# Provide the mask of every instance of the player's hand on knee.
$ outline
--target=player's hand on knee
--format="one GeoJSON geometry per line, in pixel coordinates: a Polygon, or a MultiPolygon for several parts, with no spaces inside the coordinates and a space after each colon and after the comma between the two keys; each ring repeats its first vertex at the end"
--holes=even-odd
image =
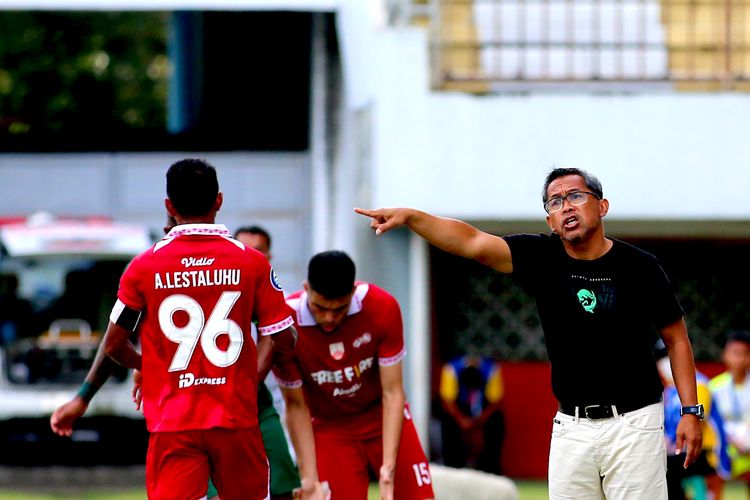
{"type": "Polygon", "coordinates": [[[383,465],[380,469],[379,477],[380,495],[381,500],[394,500],[394,481],[395,471],[392,466],[383,465]]]}
{"type": "Polygon", "coordinates": [[[327,482],[324,487],[324,485],[318,481],[305,481],[303,478],[301,487],[297,488],[293,492],[293,499],[306,500],[330,500],[331,496],[330,491],[327,486],[327,482]]]}

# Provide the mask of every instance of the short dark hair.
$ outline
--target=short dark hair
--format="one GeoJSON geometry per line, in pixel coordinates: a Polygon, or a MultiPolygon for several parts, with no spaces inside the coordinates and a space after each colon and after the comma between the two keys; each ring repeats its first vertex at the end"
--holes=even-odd
{"type": "Polygon", "coordinates": [[[349,295],[353,291],[355,276],[355,265],[351,258],[343,251],[333,250],[319,253],[313,256],[308,265],[307,283],[316,292],[329,299],[335,299],[349,295]]]}
{"type": "Polygon", "coordinates": [[[603,191],[601,183],[598,178],[582,169],[574,168],[555,168],[546,177],[543,189],[542,198],[544,204],[548,201],[548,188],[551,183],[558,178],[571,175],[574,175],[582,177],[588,189],[595,194],[596,194],[599,199],[603,199],[603,191]]]}
{"type": "Polygon", "coordinates": [[[201,159],[188,158],[179,161],[171,165],[168,170],[166,176],[167,195],[178,214],[184,217],[208,215],[216,201],[219,190],[216,169],[205,160],[201,159]]]}
{"type": "Polygon", "coordinates": [[[254,224],[249,226],[243,226],[237,229],[234,234],[235,240],[240,234],[245,233],[262,236],[266,238],[269,250],[271,247],[271,242],[272,242],[270,234],[263,228],[254,224]]]}
{"type": "Polygon", "coordinates": [[[726,340],[725,345],[731,342],[735,341],[744,343],[750,346],[750,331],[742,330],[731,330],[726,333],[726,340]]]}

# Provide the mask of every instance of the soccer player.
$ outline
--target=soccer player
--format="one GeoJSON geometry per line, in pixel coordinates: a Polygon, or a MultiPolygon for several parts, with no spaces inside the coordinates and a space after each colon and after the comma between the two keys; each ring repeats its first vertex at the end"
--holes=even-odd
{"type": "Polygon", "coordinates": [[[293,313],[299,334],[296,348],[273,364],[273,369],[287,402],[307,398],[312,417],[320,481],[328,482],[333,500],[366,500],[370,473],[379,478],[381,499],[421,500],[434,498],[428,464],[406,405],[402,379],[402,361],[405,355],[402,321],[399,305],[394,298],[381,288],[367,283],[355,283],[355,265],[348,255],[339,251],[328,251],[313,256],[309,263],[307,280],[303,290],[289,296],[287,301],[293,313]]]}
{"type": "Polygon", "coordinates": [[[264,499],[268,497],[268,467],[258,424],[257,398],[258,366],[256,346],[251,337],[252,318],[257,318],[259,335],[287,334],[282,339],[294,336],[293,321],[284,305],[282,290],[268,261],[262,254],[235,241],[225,227],[214,222],[223,201],[214,168],[203,160],[188,159],[172,164],[167,173],[167,212],[178,224],[165,238],[135,258],[122,276],[118,296],[103,343],[106,354],[121,365],[142,371],[143,377],[142,393],[144,414],[151,434],[146,464],[147,492],[150,499],[196,499],[204,497],[209,474],[223,500],[264,499]],[[139,322],[142,355],[129,339],[139,322]]]}
{"type": "MultiPolygon", "coordinates": [[[[322,489],[319,482],[308,474],[304,481],[304,488],[301,487],[300,475],[293,461],[278,414],[272,405],[271,397],[263,382],[260,382],[258,392],[259,424],[271,471],[270,480],[271,500],[292,500],[294,490],[299,488],[300,498],[322,498],[322,489]]],[[[83,385],[74,398],[57,408],[51,418],[51,426],[54,432],[62,436],[72,436],[73,423],[85,413],[89,402],[101,386],[111,374],[115,363],[100,349],[83,385]]],[[[317,476],[312,436],[303,437],[310,427],[309,412],[305,406],[300,408],[293,408],[289,416],[292,432],[296,436],[303,436],[301,441],[293,442],[300,450],[296,453],[305,458],[300,468],[317,476]]],[[[249,226],[238,229],[235,233],[235,238],[248,247],[258,250],[270,261],[271,238],[268,232],[257,226],[249,226]]],[[[259,356],[259,369],[262,373],[268,373],[269,369],[271,336],[261,336],[257,341],[259,356]]],[[[140,372],[136,371],[133,397],[137,407],[141,405],[140,391],[142,380],[140,372]]],[[[219,499],[215,485],[209,480],[207,498],[214,500],[219,499]]],[[[164,232],[169,233],[177,224],[173,216],[168,216],[164,232]]],[[[254,338],[257,338],[257,328],[253,325],[254,338]]],[[[272,376],[265,380],[273,380],[272,376]]]]}
{"type": "Polygon", "coordinates": [[[605,236],[603,219],[610,209],[598,178],[582,170],[573,168],[556,168],[547,175],[541,195],[551,234],[494,236],[461,221],[439,217],[408,208],[354,209],[369,218],[377,235],[403,225],[444,251],[477,261],[502,273],[513,273],[534,296],[544,332],[552,371],[552,387],[560,407],[553,420],[549,465],[549,498],[667,499],[666,472],[666,453],[663,432],[662,386],[652,352],[655,329],[666,344],[682,406],[676,433],[676,451],[685,450],[684,468],[694,462],[701,450],[701,422],[704,408],[697,401],[695,366],[682,310],[659,263],[655,257],[631,245],[605,236]]]}

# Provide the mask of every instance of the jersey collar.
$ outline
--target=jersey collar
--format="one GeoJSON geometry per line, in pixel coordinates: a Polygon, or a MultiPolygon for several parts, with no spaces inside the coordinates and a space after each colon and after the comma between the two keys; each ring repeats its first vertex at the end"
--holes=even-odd
{"type": "Polygon", "coordinates": [[[217,236],[227,238],[234,242],[241,248],[245,248],[242,244],[232,239],[232,235],[224,224],[213,224],[200,223],[196,224],[184,224],[173,227],[165,237],[153,246],[153,252],[156,252],[170,243],[179,236],[188,235],[217,236]]]}
{"type": "MultiPolygon", "coordinates": [[[[300,301],[297,310],[298,326],[316,326],[316,322],[312,313],[309,308],[308,301],[308,296],[307,292],[303,292],[298,299],[300,301]]],[[[362,311],[363,307],[363,301],[369,290],[369,284],[365,283],[361,283],[357,285],[350,304],[347,316],[352,316],[362,311]]]]}
{"type": "Polygon", "coordinates": [[[184,224],[173,227],[165,237],[166,238],[172,238],[183,235],[201,235],[224,236],[233,236],[231,234],[224,224],[194,223],[196,224],[184,224]]]}

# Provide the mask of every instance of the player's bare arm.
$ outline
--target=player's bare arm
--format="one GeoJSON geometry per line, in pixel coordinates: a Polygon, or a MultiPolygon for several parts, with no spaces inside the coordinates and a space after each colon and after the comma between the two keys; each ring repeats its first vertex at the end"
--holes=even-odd
{"type": "Polygon", "coordinates": [[[292,443],[298,459],[301,483],[300,496],[295,498],[315,500],[324,500],[325,496],[318,477],[315,445],[310,414],[304,396],[302,388],[289,388],[281,387],[286,406],[286,423],[292,443]]]}
{"type": "Polygon", "coordinates": [[[287,362],[293,358],[294,350],[297,340],[297,332],[293,325],[271,336],[272,342],[272,349],[269,353],[268,368],[265,372],[261,372],[260,355],[259,351],[259,368],[260,380],[264,380],[267,373],[273,363],[280,362],[280,363],[287,362]]]}
{"type": "Polygon", "coordinates": [[[90,401],[110,376],[116,364],[104,353],[103,341],[99,346],[95,358],[89,371],[80,389],[74,398],[60,406],[53,413],[50,420],[51,429],[57,434],[63,436],[71,436],[74,422],[84,414],[88,407],[90,401]]]}
{"type": "Polygon", "coordinates": [[[510,248],[502,238],[479,230],[471,225],[459,220],[435,216],[412,208],[386,208],[372,209],[354,208],[355,212],[371,218],[371,226],[378,235],[397,227],[406,226],[430,243],[447,252],[466,258],[475,260],[500,272],[507,273],[513,272],[510,248]]]}
{"type": "MultiPolygon", "coordinates": [[[[667,348],[676,387],[683,406],[690,406],[698,404],[696,384],[696,374],[692,349],[688,337],[684,318],[677,321],[661,329],[661,334],[667,348]]],[[[685,449],[686,455],[684,465],[685,469],[696,460],[702,448],[702,434],[701,423],[696,415],[683,415],[677,428],[676,445],[678,452],[685,449]]]]}
{"type": "Polygon", "coordinates": [[[274,339],[269,335],[258,335],[257,351],[258,379],[260,381],[264,381],[270,370],[272,359],[272,354],[274,347],[274,339]]]}
{"type": "Polygon", "coordinates": [[[405,396],[403,386],[402,361],[392,365],[379,367],[382,390],[383,420],[383,462],[380,468],[379,475],[380,491],[382,500],[392,500],[394,496],[394,486],[395,468],[404,416],[405,396]]]}
{"type": "Polygon", "coordinates": [[[106,355],[110,357],[115,362],[127,368],[141,370],[141,363],[142,361],[141,354],[130,340],[131,331],[121,326],[110,321],[102,342],[106,355]]]}

